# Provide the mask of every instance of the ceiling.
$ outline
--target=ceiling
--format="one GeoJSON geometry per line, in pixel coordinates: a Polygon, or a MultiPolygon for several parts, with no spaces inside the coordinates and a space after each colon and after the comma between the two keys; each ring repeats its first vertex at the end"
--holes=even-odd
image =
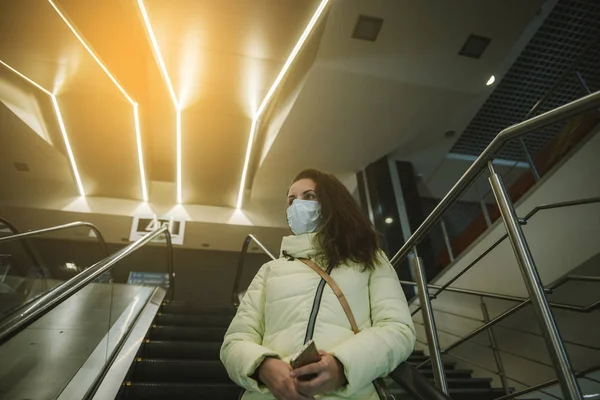
{"type": "MultiPolygon", "coordinates": [[[[579,75],[590,91],[600,90],[600,3],[583,0],[560,0],[551,12],[497,86],[493,93],[481,108],[453,147],[451,152],[477,156],[482,152],[499,131],[525,119],[556,108],[583,96],[588,93],[582,86],[579,75]]],[[[523,138],[530,153],[534,156],[544,149],[547,145],[563,127],[564,123],[554,125],[528,135],[523,138]]],[[[500,158],[520,161],[524,160],[523,150],[519,140],[512,140],[499,154],[500,158]]]]}
{"type": "MultiPolygon", "coordinates": [[[[184,204],[236,207],[254,117],[320,2],[316,0],[288,1],[272,0],[183,0],[176,2],[146,0],[87,2],[76,0],[4,0],[0,5],[0,60],[11,68],[0,64],[0,181],[10,183],[11,190],[29,196],[72,199],[79,192],[58,117],[62,119],[86,196],[142,200],[146,191],[150,203],[158,200],[175,205],[178,195],[178,108],[181,120],[181,199],[184,204]],[[29,172],[17,172],[14,162],[27,163],[29,172]],[[145,23],[140,5],[147,11],[149,27],[145,23]],[[89,46],[93,56],[78,39],[77,35],[89,46]],[[158,52],[154,49],[151,34],[155,35],[158,52]],[[44,90],[18,75],[17,70],[44,90]]],[[[405,159],[415,149],[440,149],[416,168],[421,173],[431,172],[455,141],[443,137],[445,130],[463,131],[493,89],[484,85],[490,75],[505,71],[518,54],[519,46],[544,1],[462,0],[458,2],[391,0],[331,0],[256,123],[243,193],[244,209],[283,215],[284,195],[291,178],[302,168],[313,167],[329,170],[344,180],[391,151],[405,159]],[[359,14],[385,19],[376,42],[350,38],[359,14]],[[492,42],[479,60],[457,55],[470,33],[490,37],[492,42]]]]}
{"type": "Polygon", "coordinates": [[[394,152],[398,159],[410,159],[410,153],[424,149],[441,148],[433,157],[428,156],[416,167],[419,173],[430,173],[443,158],[454,142],[443,135],[447,130],[460,130],[466,126],[493,89],[484,85],[490,75],[506,68],[507,61],[518,55],[515,46],[537,14],[542,1],[526,2],[462,1],[459,7],[455,3],[427,1],[416,2],[402,1],[339,1],[333,3],[317,57],[291,107],[258,171],[252,192],[252,198],[263,200],[282,192],[296,172],[310,166],[331,171],[339,175],[354,173],[387,154],[394,152]],[[359,14],[384,18],[384,24],[376,43],[352,39],[351,34],[359,14]],[[458,52],[471,32],[492,38],[491,44],[479,60],[460,56],[458,52]]]}

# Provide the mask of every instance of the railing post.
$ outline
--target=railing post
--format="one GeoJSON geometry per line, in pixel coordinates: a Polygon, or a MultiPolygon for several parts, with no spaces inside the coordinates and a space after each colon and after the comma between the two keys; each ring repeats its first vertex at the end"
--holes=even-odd
{"type": "Polygon", "coordinates": [[[536,182],[540,180],[540,176],[535,165],[530,153],[522,137],[520,137],[519,140],[525,156],[527,162],[530,168],[536,182]]]}
{"type": "Polygon", "coordinates": [[[444,241],[446,246],[447,252],[449,256],[450,262],[453,262],[455,258],[453,252],[446,225],[444,220],[442,218],[440,221],[440,225],[442,230],[444,241]]]}
{"type": "MultiPolygon", "coordinates": [[[[506,375],[503,363],[497,344],[492,325],[487,330],[489,340],[491,345],[501,382],[505,395],[510,395],[510,389],[506,375]]],[[[488,309],[483,297],[481,297],[481,305],[482,313],[485,323],[489,323],[490,319],[488,309]]]]}
{"type": "Polygon", "coordinates": [[[492,163],[488,161],[488,167],[491,174],[489,180],[505,226],[507,234],[512,246],[535,312],[558,378],[565,399],[572,400],[581,400],[581,393],[574,375],[566,352],[552,313],[544,293],[543,287],[529,247],[513,206],[500,177],[495,173],[492,163]]]}
{"type": "Polygon", "coordinates": [[[427,337],[434,378],[437,387],[448,395],[448,390],[444,370],[434,317],[426,279],[425,271],[421,260],[418,255],[416,245],[413,249],[414,256],[412,260],[413,264],[421,307],[424,325],[427,337]]]}
{"type": "Polygon", "coordinates": [[[477,182],[474,183],[474,184],[480,203],[481,208],[488,228],[492,225],[492,223],[487,205],[484,198],[481,193],[478,186],[477,182]]]}

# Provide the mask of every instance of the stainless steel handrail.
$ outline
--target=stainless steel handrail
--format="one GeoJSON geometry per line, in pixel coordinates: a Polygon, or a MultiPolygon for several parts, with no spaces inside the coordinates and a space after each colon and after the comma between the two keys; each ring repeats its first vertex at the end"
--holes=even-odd
{"type": "MultiPolygon", "coordinates": [[[[523,297],[506,295],[494,293],[460,288],[448,287],[443,291],[447,291],[462,294],[508,301],[522,302],[529,299],[523,297]]],[[[600,282],[600,277],[592,276],[566,275],[555,282],[546,288],[547,291],[553,291],[559,287],[570,281],[600,282]]],[[[587,313],[596,309],[599,306],[598,301],[586,306],[578,306],[570,304],[558,303],[549,303],[552,307],[571,311],[587,313]]],[[[401,284],[415,287],[419,285],[415,282],[400,280],[401,284]]],[[[427,289],[439,289],[443,286],[428,284],[427,289]]],[[[418,307],[411,313],[415,314],[421,309],[418,307]]],[[[430,296],[431,299],[435,299],[439,293],[430,296]]]]}
{"type": "MultiPolygon", "coordinates": [[[[501,148],[510,140],[596,108],[600,105],[600,91],[581,98],[565,105],[507,128],[500,132],[484,150],[410,237],[406,241],[402,247],[390,260],[393,265],[405,260],[411,252],[417,258],[417,246],[450,208],[472,185],[487,166],[490,175],[489,180],[505,229],[525,285],[529,294],[529,299],[519,304],[476,330],[480,332],[524,306],[531,304],[534,310],[563,393],[570,400],[581,399],[581,392],[572,370],[571,364],[546,297],[536,265],[516,211],[503,182],[496,172],[492,161],[501,148]]],[[[425,328],[429,341],[430,356],[434,366],[440,364],[441,354],[435,333],[435,318],[428,304],[422,309],[423,317],[427,322],[425,328]]],[[[426,281],[423,277],[417,281],[422,305],[430,300],[426,281]]],[[[439,371],[435,371],[437,387],[445,390],[445,376],[439,371]]],[[[470,335],[453,344],[453,347],[468,339],[470,335]]],[[[465,274],[464,269],[459,275],[465,274]]]]}
{"type": "Polygon", "coordinates": [[[244,266],[246,255],[250,244],[253,240],[273,261],[277,258],[252,234],[246,236],[243,244],[237,269],[232,290],[232,302],[235,307],[239,306],[239,300],[238,296],[239,290],[239,286],[244,266]]]}
{"type": "Polygon", "coordinates": [[[600,106],[600,91],[581,98],[550,111],[509,127],[500,132],[466,171],[423,222],[408,239],[402,247],[391,259],[391,263],[395,265],[401,260],[405,259],[412,250],[429,232],[440,221],[442,217],[450,208],[468,189],[479,176],[487,166],[488,161],[492,160],[507,141],[524,135],[600,106]]]}
{"type": "Polygon", "coordinates": [[[81,272],[61,285],[41,296],[10,314],[0,322],[0,344],[3,343],[19,331],[32,323],[50,310],[63,302],[104,273],[110,270],[120,261],[149,243],[155,238],[164,234],[166,237],[169,268],[169,277],[171,289],[174,289],[173,282],[172,244],[170,234],[167,227],[162,227],[149,233],[138,240],[81,272]]]}
{"type": "Polygon", "coordinates": [[[105,257],[109,256],[108,248],[104,239],[101,233],[97,227],[89,222],[77,221],[78,222],[67,223],[67,224],[46,228],[20,233],[13,235],[0,238],[0,243],[9,242],[26,238],[36,236],[47,233],[70,229],[78,227],[87,227],[91,229],[95,234],[102,248],[105,257]]]}
{"type": "MultiPolygon", "coordinates": [[[[460,272],[447,282],[441,286],[435,285],[428,285],[428,288],[439,289],[430,297],[434,299],[443,292],[447,290],[453,292],[493,298],[501,300],[520,301],[526,300],[525,298],[498,294],[467,289],[451,288],[450,286],[466,273],[508,237],[505,233],[499,238],[460,272]]],[[[589,198],[546,204],[534,207],[521,221],[521,223],[528,224],[529,220],[542,211],[568,207],[572,207],[591,204],[600,203],[600,197],[589,197],[589,198]]],[[[590,312],[594,309],[593,305],[586,307],[564,305],[552,303],[553,307],[576,311],[590,312]]],[[[546,292],[550,293],[561,285],[560,279],[566,279],[564,276],[546,288],[546,292]]],[[[404,281],[399,282],[405,285],[417,286],[416,282],[404,281]]],[[[422,307],[417,307],[413,312],[414,316],[422,307]]],[[[596,280],[592,277],[588,277],[588,280],[596,280]]]]}
{"type": "MultiPolygon", "coordinates": [[[[541,391],[540,389],[542,389],[559,383],[559,380],[555,378],[546,382],[527,388],[517,392],[514,392],[508,395],[500,397],[494,400],[503,400],[512,399],[519,396],[531,393],[537,391],[541,391]]],[[[579,378],[585,378],[588,373],[594,372],[600,370],[600,364],[594,366],[583,369],[574,373],[575,376],[579,378]]],[[[514,380],[513,378],[509,378],[510,380],[514,380]]],[[[542,391],[542,392],[547,394],[547,393],[542,391]]],[[[451,355],[455,357],[457,356],[451,355]]]]}

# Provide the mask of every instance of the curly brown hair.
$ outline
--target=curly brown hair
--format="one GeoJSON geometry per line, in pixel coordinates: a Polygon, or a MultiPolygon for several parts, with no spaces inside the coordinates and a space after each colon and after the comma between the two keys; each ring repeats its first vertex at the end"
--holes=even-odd
{"type": "Polygon", "coordinates": [[[379,247],[377,234],[371,222],[364,216],[355,200],[345,186],[333,175],[313,169],[307,169],[299,173],[294,179],[293,183],[303,179],[310,179],[316,184],[316,194],[321,206],[321,219],[316,236],[317,244],[321,251],[320,257],[324,258],[328,265],[335,267],[345,262],[350,261],[361,265],[366,269],[374,269],[378,264],[377,260],[379,247]]]}

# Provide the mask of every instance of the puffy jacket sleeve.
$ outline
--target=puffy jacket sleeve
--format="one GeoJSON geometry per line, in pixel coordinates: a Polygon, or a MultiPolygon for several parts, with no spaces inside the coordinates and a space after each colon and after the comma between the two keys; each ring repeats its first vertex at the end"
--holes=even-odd
{"type": "Polygon", "coordinates": [[[387,375],[412,353],[415,341],[415,332],[411,316],[405,296],[396,273],[385,255],[381,251],[380,258],[380,265],[370,273],[369,284],[369,292],[372,327],[363,330],[339,345],[330,351],[343,365],[348,384],[341,392],[346,396],[350,396],[358,390],[370,384],[374,379],[387,375]]]}
{"type": "Polygon", "coordinates": [[[225,335],[224,341],[220,351],[220,358],[232,380],[247,390],[266,393],[267,389],[263,386],[259,387],[258,382],[252,377],[258,367],[266,357],[279,357],[276,353],[262,345],[264,331],[265,291],[265,281],[269,264],[265,264],[259,271],[251,283],[225,335]]]}

